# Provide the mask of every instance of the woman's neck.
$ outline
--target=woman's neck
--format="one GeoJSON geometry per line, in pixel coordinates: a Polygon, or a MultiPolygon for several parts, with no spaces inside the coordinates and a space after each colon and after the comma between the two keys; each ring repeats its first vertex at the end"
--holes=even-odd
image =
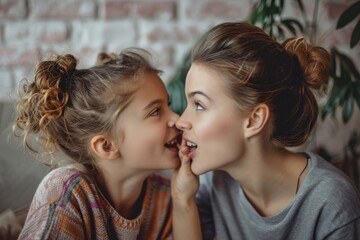
{"type": "MultiPolygon", "coordinates": [[[[274,147],[272,148],[267,147],[265,151],[261,151],[258,149],[252,152],[251,151],[243,158],[239,160],[239,164],[237,169],[232,169],[229,173],[233,178],[237,180],[243,189],[245,194],[254,207],[262,216],[273,216],[280,212],[289,205],[294,198],[296,194],[297,183],[300,175],[306,163],[306,158],[300,155],[287,151],[287,150],[274,147]]],[[[302,177],[306,175],[306,172],[303,172],[302,177]]]]}

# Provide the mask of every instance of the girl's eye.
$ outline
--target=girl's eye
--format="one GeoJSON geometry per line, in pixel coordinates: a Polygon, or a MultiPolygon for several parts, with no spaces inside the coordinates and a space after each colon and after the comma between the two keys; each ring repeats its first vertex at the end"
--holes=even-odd
{"type": "Polygon", "coordinates": [[[199,102],[195,101],[195,104],[196,110],[201,110],[199,111],[204,110],[204,108],[199,102]]]}
{"type": "Polygon", "coordinates": [[[158,116],[160,112],[160,108],[157,108],[153,110],[150,114],[150,116],[158,116]]]}

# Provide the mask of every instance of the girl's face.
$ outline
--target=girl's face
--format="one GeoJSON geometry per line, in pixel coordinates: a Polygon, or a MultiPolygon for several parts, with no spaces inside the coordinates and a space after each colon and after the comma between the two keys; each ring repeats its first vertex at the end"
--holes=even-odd
{"type": "Polygon", "coordinates": [[[118,141],[121,158],[125,165],[132,169],[151,170],[158,170],[175,168],[179,165],[177,141],[178,135],[178,131],[174,125],[179,116],[170,109],[168,105],[169,97],[163,82],[155,73],[143,73],[138,76],[141,80],[139,89],[134,94],[132,100],[126,108],[121,112],[117,122],[117,131],[118,141]]]}
{"type": "Polygon", "coordinates": [[[183,138],[190,147],[190,153],[187,155],[193,160],[191,168],[194,173],[199,175],[211,170],[226,170],[233,166],[236,162],[244,153],[244,138],[243,134],[244,118],[239,109],[234,99],[229,96],[226,89],[225,81],[220,77],[216,71],[204,65],[195,63],[191,67],[187,75],[186,82],[185,92],[188,104],[186,109],[177,122],[177,127],[183,131],[183,138]]]}

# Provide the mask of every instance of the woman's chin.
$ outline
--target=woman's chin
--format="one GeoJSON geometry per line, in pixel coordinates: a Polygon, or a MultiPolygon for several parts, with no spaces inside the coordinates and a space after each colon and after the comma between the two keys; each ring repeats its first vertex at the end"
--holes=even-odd
{"type": "Polygon", "coordinates": [[[191,171],[196,175],[200,175],[206,173],[204,172],[208,172],[202,168],[201,167],[196,165],[197,164],[192,163],[191,166],[191,171]]]}

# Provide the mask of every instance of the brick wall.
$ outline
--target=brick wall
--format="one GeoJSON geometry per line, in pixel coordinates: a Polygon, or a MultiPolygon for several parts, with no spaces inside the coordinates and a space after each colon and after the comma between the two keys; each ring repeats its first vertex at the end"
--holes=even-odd
{"type": "MultiPolygon", "coordinates": [[[[198,35],[202,33],[215,23],[228,20],[243,20],[247,18],[253,5],[256,0],[0,0],[0,101],[9,101],[9,96],[14,94],[14,90],[20,80],[24,78],[32,79],[34,66],[40,59],[54,51],[60,53],[70,52],[76,55],[80,60],[80,67],[87,67],[93,64],[99,51],[107,51],[118,52],[125,47],[134,46],[146,48],[153,53],[155,61],[158,67],[164,70],[163,78],[165,82],[173,75],[184,54],[190,49],[198,35]]],[[[316,38],[316,43],[327,48],[334,45],[344,52],[352,57],[360,70],[360,43],[353,49],[349,48],[350,35],[353,27],[335,31],[336,21],[340,15],[354,0],[321,0],[319,8],[318,30],[316,38]]],[[[360,132],[360,111],[356,109],[352,118],[347,124],[342,124],[341,120],[328,119],[319,123],[313,138],[309,143],[310,147],[323,146],[334,155],[340,154],[351,133],[354,129],[360,132]]],[[[298,10],[291,4],[294,0],[286,0],[286,16],[299,16],[298,10]]],[[[310,19],[314,6],[314,0],[303,0],[310,19]]]]}
{"type": "MultiPolygon", "coordinates": [[[[197,37],[215,23],[227,20],[244,20],[248,15],[255,0],[91,0],[0,0],[0,100],[9,100],[9,95],[21,79],[32,77],[34,66],[38,60],[53,52],[61,53],[70,52],[76,55],[80,60],[80,67],[87,67],[93,64],[99,51],[107,51],[118,52],[125,47],[134,46],[146,48],[153,54],[156,65],[165,71],[163,77],[165,83],[171,77],[182,58],[192,45],[197,37]]],[[[353,1],[339,0],[320,1],[319,27],[318,42],[327,47],[333,43],[349,52],[348,48],[350,30],[334,31],[335,21],[343,10],[353,1]]],[[[298,14],[289,0],[286,0],[288,15],[298,14]]],[[[307,9],[311,12],[314,4],[312,0],[304,0],[307,9]]],[[[359,46],[351,53],[359,57],[359,46]]]]}

